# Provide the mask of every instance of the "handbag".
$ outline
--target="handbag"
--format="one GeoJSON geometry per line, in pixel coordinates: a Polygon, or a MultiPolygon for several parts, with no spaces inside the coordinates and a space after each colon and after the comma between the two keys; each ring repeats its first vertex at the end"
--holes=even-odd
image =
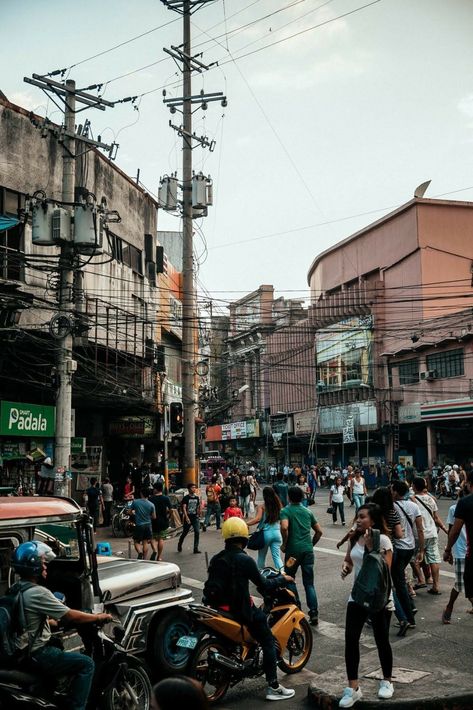
{"type": "Polygon", "coordinates": [[[247,546],[251,550],[260,550],[265,546],[264,531],[261,529],[257,530],[250,535],[247,546]]]}
{"type": "Polygon", "coordinates": [[[333,512],[333,507],[331,506],[329,506],[326,511],[328,515],[329,514],[333,514],[334,510],[333,512]]]}

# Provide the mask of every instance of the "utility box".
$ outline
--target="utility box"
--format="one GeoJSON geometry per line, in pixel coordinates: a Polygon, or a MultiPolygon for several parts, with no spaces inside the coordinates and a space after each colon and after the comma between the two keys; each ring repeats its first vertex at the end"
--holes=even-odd
{"type": "Polygon", "coordinates": [[[193,208],[204,209],[207,205],[207,180],[205,176],[201,173],[193,176],[192,179],[192,204],[193,208]]]}
{"type": "Polygon", "coordinates": [[[41,246],[53,246],[57,243],[53,239],[53,232],[52,228],[53,216],[55,209],[55,205],[45,202],[34,205],[32,212],[32,243],[41,246]]]}
{"type": "Polygon", "coordinates": [[[178,184],[177,177],[173,176],[166,176],[162,178],[159,188],[158,195],[158,203],[161,208],[168,211],[173,211],[177,209],[177,194],[178,184]]]}
{"type": "Polygon", "coordinates": [[[79,252],[88,254],[93,253],[102,253],[102,222],[98,213],[94,205],[90,204],[85,204],[74,208],[74,244],[79,252]]]}
{"type": "Polygon", "coordinates": [[[62,208],[57,208],[53,211],[52,224],[52,236],[54,244],[59,244],[60,242],[71,241],[72,236],[71,233],[71,217],[69,212],[62,208]]]}

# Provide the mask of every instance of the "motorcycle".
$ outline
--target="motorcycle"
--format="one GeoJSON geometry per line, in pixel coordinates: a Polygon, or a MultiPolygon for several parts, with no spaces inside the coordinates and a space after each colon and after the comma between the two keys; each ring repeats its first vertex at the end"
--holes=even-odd
{"type": "Polygon", "coordinates": [[[134,519],[130,512],[132,501],[126,501],[118,505],[112,517],[111,524],[113,537],[119,537],[123,535],[126,537],[131,537],[135,526],[134,519]]]}
{"type": "MultiPolygon", "coordinates": [[[[212,704],[222,699],[229,688],[247,678],[253,678],[263,675],[263,659],[261,647],[253,638],[245,626],[234,620],[230,614],[207,606],[197,604],[188,606],[188,612],[192,621],[192,634],[180,638],[176,645],[189,649],[191,653],[187,673],[201,683],[208,700],[212,704]]],[[[289,589],[279,588],[265,597],[262,607],[276,642],[279,669],[288,674],[299,673],[308,662],[312,651],[313,640],[311,628],[303,613],[296,604],[294,595],[289,589]]],[[[266,569],[262,571],[265,576],[278,575],[274,570],[266,569]]]]}
{"type": "MultiPolygon", "coordinates": [[[[95,663],[95,671],[87,707],[91,710],[147,710],[151,709],[152,691],[149,676],[144,666],[135,658],[127,654],[118,642],[124,631],[119,627],[114,627],[114,641],[96,624],[81,627],[81,635],[86,653],[92,657],[95,663]]],[[[47,710],[56,710],[67,707],[67,692],[70,678],[47,675],[35,669],[33,660],[29,660],[11,669],[0,669],[0,710],[33,710],[38,707],[47,710]]]]}

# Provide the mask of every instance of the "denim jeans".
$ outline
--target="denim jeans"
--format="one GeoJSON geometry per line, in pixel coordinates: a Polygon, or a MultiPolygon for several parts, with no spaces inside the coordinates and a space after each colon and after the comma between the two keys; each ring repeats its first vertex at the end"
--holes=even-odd
{"type": "Polygon", "coordinates": [[[268,549],[269,547],[273,559],[274,567],[279,571],[283,566],[280,549],[282,542],[282,537],[278,523],[277,526],[273,527],[264,528],[264,547],[258,551],[258,556],[257,563],[259,570],[264,568],[268,549]]]}
{"type": "Polygon", "coordinates": [[[250,495],[249,495],[245,497],[240,496],[240,507],[242,511],[244,516],[247,517],[249,516],[249,510],[251,499],[250,495]]]}
{"type": "Polygon", "coordinates": [[[360,507],[364,504],[365,500],[365,496],[364,494],[360,494],[354,493],[353,498],[355,506],[355,512],[357,512],[360,507]]]}
{"type": "Polygon", "coordinates": [[[344,503],[343,501],[339,503],[332,500],[332,505],[333,511],[332,516],[334,524],[337,520],[337,509],[339,510],[340,514],[340,519],[343,524],[345,522],[344,507],[344,503]]]}
{"type": "Polygon", "coordinates": [[[178,543],[178,549],[182,548],[182,544],[185,538],[189,532],[192,527],[194,531],[194,551],[198,550],[200,534],[200,521],[197,515],[190,515],[189,518],[190,522],[184,521],[183,525],[183,529],[178,543]]]}
{"type": "Polygon", "coordinates": [[[209,525],[211,515],[214,514],[216,521],[216,528],[220,530],[221,520],[221,508],[219,503],[215,502],[212,502],[207,504],[206,512],[204,521],[204,525],[207,526],[209,525]]]}
{"type": "Polygon", "coordinates": [[[250,622],[247,626],[253,638],[260,643],[263,654],[263,667],[268,685],[271,685],[277,682],[277,658],[276,653],[275,640],[270,630],[266,616],[262,610],[252,607],[252,618],[250,622]]]}
{"type": "Polygon", "coordinates": [[[95,666],[93,661],[90,657],[80,653],[72,652],[65,652],[58,648],[50,646],[44,646],[32,654],[32,658],[39,667],[47,674],[55,677],[62,676],[70,676],[71,680],[68,700],[69,700],[68,708],[71,710],[85,710],[92,682],[95,666]]]}
{"type": "MultiPolygon", "coordinates": [[[[309,613],[318,613],[318,604],[316,592],[314,584],[314,553],[307,551],[298,556],[294,565],[289,568],[285,568],[286,575],[295,576],[300,565],[301,569],[303,585],[305,590],[306,600],[309,611],[309,613]]],[[[301,607],[299,595],[295,584],[291,583],[286,586],[295,594],[297,603],[301,607]]],[[[286,553],[286,563],[288,558],[286,553]]]]}
{"type": "Polygon", "coordinates": [[[405,575],[405,570],[411,559],[414,553],[414,549],[398,549],[394,548],[391,570],[391,574],[394,591],[394,598],[396,610],[396,615],[399,621],[407,621],[414,624],[414,616],[412,613],[412,603],[407,589],[407,585],[405,575]]]}

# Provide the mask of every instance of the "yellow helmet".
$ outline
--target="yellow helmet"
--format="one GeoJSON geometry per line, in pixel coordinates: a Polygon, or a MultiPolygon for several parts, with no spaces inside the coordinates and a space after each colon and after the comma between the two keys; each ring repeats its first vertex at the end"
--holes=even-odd
{"type": "Polygon", "coordinates": [[[222,536],[225,541],[234,538],[242,538],[249,539],[249,532],[247,524],[242,519],[235,517],[231,517],[223,523],[222,528],[222,536]]]}

